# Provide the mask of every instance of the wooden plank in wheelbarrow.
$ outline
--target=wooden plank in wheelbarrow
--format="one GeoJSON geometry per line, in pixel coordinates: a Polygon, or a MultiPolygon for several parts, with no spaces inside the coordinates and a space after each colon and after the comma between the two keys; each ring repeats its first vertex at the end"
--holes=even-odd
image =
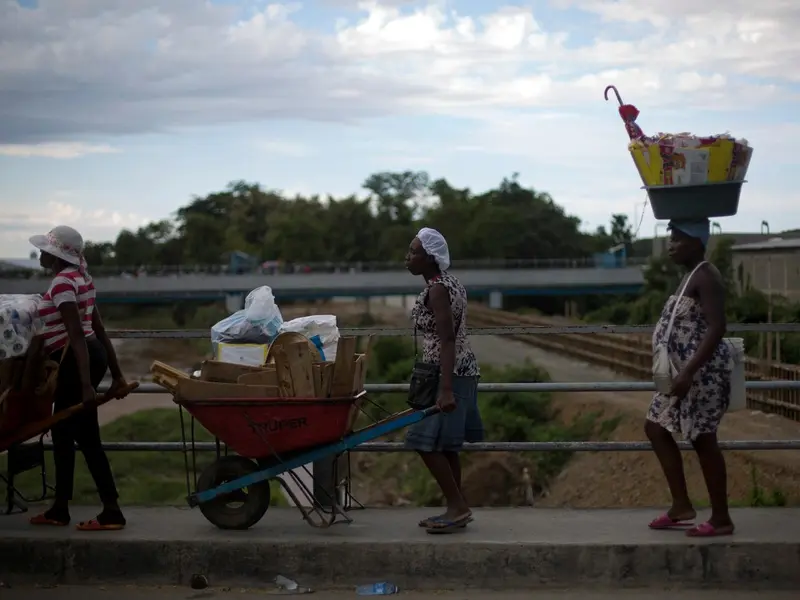
{"type": "Polygon", "coordinates": [[[246,385],[265,385],[277,387],[278,385],[278,378],[276,368],[272,365],[257,372],[247,373],[239,376],[237,382],[246,385]]]}
{"type": "Polygon", "coordinates": [[[331,397],[336,398],[351,396],[355,365],[355,354],[357,343],[357,337],[340,337],[337,345],[336,358],[334,364],[333,380],[331,388],[331,397]]]}
{"type": "Polygon", "coordinates": [[[277,375],[279,396],[282,397],[293,397],[295,396],[289,363],[289,358],[284,348],[275,346],[271,350],[271,356],[273,357],[277,375]]]}
{"type": "Polygon", "coordinates": [[[314,397],[319,398],[325,397],[322,390],[322,372],[325,362],[316,362],[312,364],[312,375],[314,387],[314,397]]]}
{"type": "Polygon", "coordinates": [[[333,379],[333,375],[335,367],[335,363],[331,361],[328,361],[320,364],[321,381],[320,384],[321,388],[320,393],[320,397],[330,398],[333,379]]]}
{"type": "Polygon", "coordinates": [[[315,389],[313,371],[313,356],[306,341],[299,341],[287,345],[286,350],[294,394],[298,398],[315,398],[315,389]]]}
{"type": "MultiPolygon", "coordinates": [[[[355,396],[364,390],[368,366],[368,361],[373,340],[373,336],[368,336],[364,353],[356,355],[355,367],[354,372],[353,389],[352,394],[355,396]]],[[[352,407],[348,418],[346,432],[351,432],[356,423],[360,411],[367,397],[363,396],[355,401],[352,407]]]]}
{"type": "Polygon", "coordinates": [[[189,378],[188,374],[178,369],[159,361],[154,361],[151,366],[150,370],[153,377],[153,381],[173,393],[176,391],[178,383],[180,380],[189,378]]]}
{"type": "Polygon", "coordinates": [[[202,363],[201,370],[201,379],[205,381],[221,383],[230,383],[234,384],[238,382],[238,378],[242,375],[250,373],[254,373],[262,371],[265,367],[259,367],[248,365],[233,363],[229,363],[211,360],[207,360],[202,363]]]}
{"type": "Polygon", "coordinates": [[[227,383],[211,382],[193,379],[183,379],[178,382],[176,393],[176,398],[190,400],[234,399],[251,398],[273,398],[278,396],[278,388],[274,386],[256,385],[244,385],[236,383],[227,383]]]}

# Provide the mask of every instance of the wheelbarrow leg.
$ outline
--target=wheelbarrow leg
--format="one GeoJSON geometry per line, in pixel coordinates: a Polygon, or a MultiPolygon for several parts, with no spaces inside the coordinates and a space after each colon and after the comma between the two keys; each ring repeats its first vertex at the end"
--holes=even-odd
{"type": "Polygon", "coordinates": [[[6,490],[5,514],[8,515],[18,511],[23,513],[28,511],[28,504],[45,500],[52,489],[47,483],[43,440],[40,438],[37,442],[15,445],[9,448],[7,454],[7,471],[5,475],[0,475],[6,490]],[[16,487],[16,477],[21,474],[37,468],[40,470],[41,484],[41,493],[36,498],[26,498],[16,487]]]}
{"type": "Polygon", "coordinates": [[[14,478],[9,471],[4,475],[0,474],[0,479],[3,483],[5,488],[5,506],[4,515],[10,515],[17,511],[23,513],[28,511],[27,505],[21,498],[19,493],[14,486],[14,478]]]}
{"type": "Polygon", "coordinates": [[[331,505],[328,509],[320,504],[306,485],[297,474],[292,471],[287,471],[285,475],[292,478],[294,482],[301,491],[310,507],[306,507],[283,478],[278,478],[279,483],[285,492],[300,511],[304,519],[312,526],[316,528],[327,528],[336,523],[340,515],[344,520],[339,522],[348,524],[352,523],[352,519],[348,517],[344,510],[338,503],[334,497],[331,501],[331,505]]]}

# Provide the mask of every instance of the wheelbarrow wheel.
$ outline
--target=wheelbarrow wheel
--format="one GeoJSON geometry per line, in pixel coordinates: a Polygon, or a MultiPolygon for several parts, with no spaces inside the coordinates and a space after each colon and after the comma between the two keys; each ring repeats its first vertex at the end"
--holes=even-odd
{"type": "MultiPolygon", "coordinates": [[[[270,506],[271,494],[269,481],[263,481],[199,504],[199,508],[208,521],[221,529],[238,530],[245,530],[257,523],[264,515],[270,506]]],[[[225,483],[253,473],[259,470],[257,464],[246,458],[234,455],[222,457],[202,471],[198,479],[197,486],[198,492],[213,489],[225,483]]]]}

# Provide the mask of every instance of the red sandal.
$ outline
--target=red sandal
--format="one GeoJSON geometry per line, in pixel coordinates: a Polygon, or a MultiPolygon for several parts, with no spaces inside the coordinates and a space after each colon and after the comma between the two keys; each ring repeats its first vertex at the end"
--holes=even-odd
{"type": "Polygon", "coordinates": [[[689,537],[709,537],[728,536],[733,534],[735,529],[734,525],[731,525],[716,527],[707,522],[692,528],[685,533],[689,537]]]}
{"type": "Polygon", "coordinates": [[[64,521],[50,518],[46,516],[46,512],[32,517],[29,520],[29,524],[37,526],[47,526],[64,527],[69,525],[69,520],[64,521]]]}
{"type": "Polygon", "coordinates": [[[107,523],[105,524],[101,523],[96,519],[91,519],[88,521],[79,523],[76,527],[77,530],[82,531],[117,531],[125,528],[125,524],[121,523],[107,523]]]}
{"type": "Polygon", "coordinates": [[[679,529],[694,526],[694,518],[682,519],[674,519],[666,513],[651,521],[648,525],[650,529],[657,530],[679,529]]]}

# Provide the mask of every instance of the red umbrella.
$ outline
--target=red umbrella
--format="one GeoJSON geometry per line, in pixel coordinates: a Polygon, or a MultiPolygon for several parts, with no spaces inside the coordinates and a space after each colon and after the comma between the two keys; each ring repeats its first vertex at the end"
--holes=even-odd
{"type": "Polygon", "coordinates": [[[638,140],[644,138],[645,136],[642,130],[635,121],[639,114],[639,110],[634,105],[628,104],[624,104],[620,95],[615,86],[609,84],[604,92],[605,101],[608,101],[608,91],[612,89],[619,103],[619,113],[625,124],[626,130],[631,140],[638,140]]]}

